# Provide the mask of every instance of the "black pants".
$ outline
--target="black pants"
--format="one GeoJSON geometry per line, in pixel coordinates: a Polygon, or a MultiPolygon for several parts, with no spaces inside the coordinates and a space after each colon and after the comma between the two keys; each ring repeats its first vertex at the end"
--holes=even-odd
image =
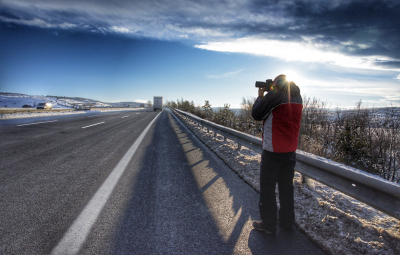
{"type": "Polygon", "coordinates": [[[282,153],[276,153],[263,150],[261,162],[260,177],[260,198],[259,207],[261,219],[268,227],[268,228],[272,230],[276,229],[277,219],[277,208],[275,191],[276,183],[278,183],[279,197],[280,204],[279,217],[280,223],[285,227],[290,227],[293,225],[295,216],[294,211],[294,189],[293,184],[294,172],[294,168],[296,161],[296,152],[282,153]]]}

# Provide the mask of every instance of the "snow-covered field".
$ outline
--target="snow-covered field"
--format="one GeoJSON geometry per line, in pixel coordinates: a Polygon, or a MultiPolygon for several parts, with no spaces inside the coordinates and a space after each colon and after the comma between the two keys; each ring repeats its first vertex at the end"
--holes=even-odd
{"type": "Polygon", "coordinates": [[[35,108],[39,103],[50,103],[52,104],[54,109],[72,108],[65,105],[60,102],[61,103],[58,103],[56,98],[50,97],[39,96],[19,95],[10,95],[4,96],[6,95],[0,95],[0,108],[22,108],[23,105],[29,105],[35,108]]]}
{"type": "Polygon", "coordinates": [[[17,94],[5,94],[1,93],[0,96],[0,108],[22,108],[23,105],[29,105],[34,108],[40,103],[51,103],[54,110],[55,109],[69,109],[74,108],[74,105],[79,104],[90,104],[94,107],[109,107],[112,105],[89,99],[77,98],[54,97],[50,96],[40,96],[17,94]]]}
{"type": "MultiPolygon", "coordinates": [[[[94,108],[99,108],[115,106],[110,104],[97,101],[89,99],[77,98],[50,97],[42,96],[37,96],[17,94],[0,94],[0,110],[5,109],[22,109],[22,105],[29,105],[33,107],[34,110],[39,103],[51,103],[53,109],[74,109],[74,106],[81,104],[90,104],[94,108]]],[[[48,116],[58,115],[73,114],[84,114],[86,111],[59,111],[55,112],[45,112],[31,113],[27,112],[15,113],[0,114],[0,119],[19,118],[33,117],[48,116]]],[[[115,109],[105,108],[101,111],[111,111],[115,109]]],[[[120,103],[116,103],[116,105],[120,106],[120,103]]],[[[127,108],[127,110],[132,110],[132,108],[127,108]]]]}
{"type": "MultiPolygon", "coordinates": [[[[400,254],[400,221],[381,212],[325,185],[314,181],[312,188],[302,183],[300,174],[296,172],[294,183],[295,189],[296,226],[325,251],[330,254],[400,254]]],[[[260,154],[244,147],[239,152],[237,143],[230,140],[223,141],[223,136],[214,137],[214,132],[207,132],[192,122],[186,122],[181,119],[193,132],[233,170],[259,193],[259,176],[260,154]]]]}

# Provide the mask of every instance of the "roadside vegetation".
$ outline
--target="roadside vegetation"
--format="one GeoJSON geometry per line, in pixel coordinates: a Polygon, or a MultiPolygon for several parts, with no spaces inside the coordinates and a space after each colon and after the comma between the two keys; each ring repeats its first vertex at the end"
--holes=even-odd
{"type": "MultiPolygon", "coordinates": [[[[303,112],[299,140],[298,149],[307,152],[342,163],[379,176],[393,182],[400,183],[400,109],[396,107],[376,108],[362,107],[362,101],[357,102],[354,108],[349,110],[335,109],[330,109],[326,103],[318,99],[303,96],[303,112]]],[[[261,137],[262,133],[262,122],[256,121],[250,115],[255,98],[242,98],[241,108],[239,112],[230,109],[230,105],[226,104],[217,110],[213,110],[209,101],[205,101],[204,105],[196,105],[186,100],[167,101],[165,106],[186,111],[213,122],[230,128],[256,136],[261,137]]]]}

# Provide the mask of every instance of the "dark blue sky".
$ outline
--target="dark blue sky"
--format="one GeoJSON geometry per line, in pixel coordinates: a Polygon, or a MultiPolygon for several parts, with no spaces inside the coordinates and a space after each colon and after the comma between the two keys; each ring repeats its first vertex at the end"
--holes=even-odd
{"type": "Polygon", "coordinates": [[[195,1],[171,1],[167,4],[163,1],[91,1],[3,0],[0,4],[0,91],[33,94],[86,97],[104,101],[151,100],[153,96],[163,96],[167,100],[185,99],[202,105],[207,99],[215,106],[222,106],[226,102],[238,108],[242,97],[252,97],[257,95],[254,85],[255,80],[264,80],[285,73],[300,86],[303,95],[319,98],[332,106],[351,107],[360,99],[368,106],[400,105],[400,21],[396,13],[400,13],[400,5],[395,1],[284,1],[229,1],[206,1],[200,4],[195,1]]]}

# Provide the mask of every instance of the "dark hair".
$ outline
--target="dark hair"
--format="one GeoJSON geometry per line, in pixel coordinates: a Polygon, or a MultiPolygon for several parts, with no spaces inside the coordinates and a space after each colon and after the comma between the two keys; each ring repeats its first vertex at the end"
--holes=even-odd
{"type": "Polygon", "coordinates": [[[277,88],[280,89],[278,88],[283,88],[287,86],[288,85],[286,79],[286,75],[282,74],[280,75],[278,75],[274,80],[275,83],[277,88]]]}

